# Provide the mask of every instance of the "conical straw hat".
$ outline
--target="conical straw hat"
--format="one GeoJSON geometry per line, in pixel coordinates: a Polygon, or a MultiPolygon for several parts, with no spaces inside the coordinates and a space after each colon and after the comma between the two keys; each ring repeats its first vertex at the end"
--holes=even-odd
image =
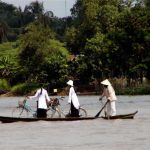
{"type": "Polygon", "coordinates": [[[106,80],[102,81],[101,84],[106,85],[111,85],[111,84],[107,78],[106,80]]]}

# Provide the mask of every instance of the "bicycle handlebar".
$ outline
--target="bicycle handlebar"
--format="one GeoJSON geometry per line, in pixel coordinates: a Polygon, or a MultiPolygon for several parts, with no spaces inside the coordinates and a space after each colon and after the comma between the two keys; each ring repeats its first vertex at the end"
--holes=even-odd
{"type": "Polygon", "coordinates": [[[64,98],[66,97],[62,96],[58,99],[63,100],[64,100],[64,98]]]}

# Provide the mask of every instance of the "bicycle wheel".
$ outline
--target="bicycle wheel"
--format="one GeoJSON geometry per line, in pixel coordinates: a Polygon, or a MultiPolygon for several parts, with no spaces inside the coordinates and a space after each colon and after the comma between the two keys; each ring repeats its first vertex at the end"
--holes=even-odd
{"type": "Polygon", "coordinates": [[[87,117],[87,113],[85,109],[80,107],[79,110],[79,116],[82,117],[87,117]]]}
{"type": "Polygon", "coordinates": [[[23,108],[17,107],[13,109],[12,113],[12,117],[28,117],[28,112],[23,108]]]}
{"type": "Polygon", "coordinates": [[[47,112],[47,118],[61,118],[61,114],[59,108],[57,107],[53,108],[49,108],[47,112]]]}

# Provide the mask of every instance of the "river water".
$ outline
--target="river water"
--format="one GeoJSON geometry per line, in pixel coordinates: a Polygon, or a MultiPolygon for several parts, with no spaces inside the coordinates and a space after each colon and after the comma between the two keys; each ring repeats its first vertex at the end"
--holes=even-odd
{"type": "MultiPolygon", "coordinates": [[[[118,96],[118,101],[116,102],[117,114],[130,113],[138,110],[138,115],[137,113],[134,119],[120,120],[122,119],[114,120],[106,120],[100,119],[83,121],[57,122],[47,122],[43,121],[33,122],[2,123],[0,123],[0,150],[148,150],[150,147],[150,96],[118,96]]],[[[80,103],[87,111],[89,116],[93,116],[101,109],[102,105],[98,100],[98,96],[79,96],[80,103]]],[[[22,97],[0,97],[0,116],[11,116],[12,109],[17,105],[17,101],[24,98],[22,97]]],[[[67,109],[67,96],[64,101],[61,101],[61,105],[64,110],[67,109]]],[[[34,101],[30,101],[30,104],[34,110],[37,103],[34,101]]]]}

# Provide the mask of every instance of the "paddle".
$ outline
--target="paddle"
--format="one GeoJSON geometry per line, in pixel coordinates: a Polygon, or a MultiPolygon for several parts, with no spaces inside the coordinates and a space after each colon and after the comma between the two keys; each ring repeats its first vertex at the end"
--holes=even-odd
{"type": "Polygon", "coordinates": [[[107,101],[102,108],[95,116],[95,118],[99,117],[100,114],[105,107],[109,101],[108,99],[107,101]]]}

